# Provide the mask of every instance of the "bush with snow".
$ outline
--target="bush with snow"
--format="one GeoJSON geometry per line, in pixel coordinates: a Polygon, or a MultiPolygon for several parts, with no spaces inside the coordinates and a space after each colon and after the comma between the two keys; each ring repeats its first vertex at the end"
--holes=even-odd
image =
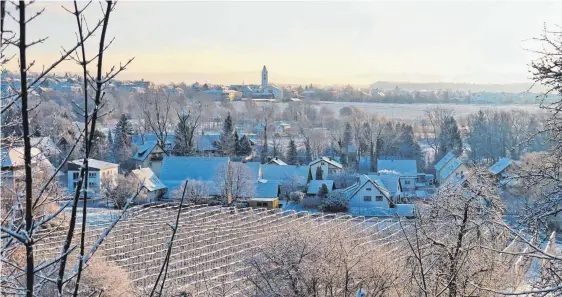
{"type": "Polygon", "coordinates": [[[289,194],[289,203],[294,204],[300,204],[305,195],[304,194],[303,192],[298,191],[294,191],[289,194]]]}
{"type": "Polygon", "coordinates": [[[348,209],[348,202],[342,190],[335,190],[330,193],[327,196],[323,201],[321,208],[323,211],[330,212],[346,212],[348,209]]]}

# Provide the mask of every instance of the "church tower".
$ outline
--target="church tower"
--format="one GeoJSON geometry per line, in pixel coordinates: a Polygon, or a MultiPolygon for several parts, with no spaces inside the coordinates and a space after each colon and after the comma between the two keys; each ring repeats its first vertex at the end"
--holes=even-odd
{"type": "Polygon", "coordinates": [[[261,85],[263,90],[267,89],[268,85],[268,72],[266,66],[264,65],[262,70],[262,74],[261,85]]]}

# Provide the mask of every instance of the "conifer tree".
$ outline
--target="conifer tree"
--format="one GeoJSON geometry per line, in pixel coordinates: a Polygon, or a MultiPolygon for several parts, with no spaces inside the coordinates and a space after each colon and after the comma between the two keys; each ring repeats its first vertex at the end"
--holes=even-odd
{"type": "Polygon", "coordinates": [[[291,139],[287,150],[287,158],[288,164],[293,165],[298,165],[298,152],[295,143],[293,139],[291,139]]]}
{"type": "Polygon", "coordinates": [[[245,156],[247,156],[251,154],[252,152],[252,146],[250,141],[246,134],[239,140],[240,155],[245,156]]]}
{"type": "Polygon", "coordinates": [[[132,155],[132,140],[133,128],[130,122],[125,114],[122,114],[120,119],[115,128],[115,138],[113,142],[113,148],[115,161],[121,163],[127,161],[132,155]]]}
{"type": "Polygon", "coordinates": [[[235,128],[234,133],[234,137],[233,135],[234,141],[234,154],[238,156],[240,156],[242,155],[240,143],[240,139],[237,131],[235,128]]]}
{"type": "Polygon", "coordinates": [[[175,129],[175,138],[173,152],[175,155],[182,156],[187,156],[193,154],[195,148],[194,147],[193,138],[198,121],[198,117],[195,122],[191,122],[190,113],[183,112],[180,114],[178,114],[178,123],[175,129]]]}
{"type": "Polygon", "coordinates": [[[234,130],[232,118],[229,112],[226,118],[223,125],[223,129],[219,143],[219,148],[221,152],[224,156],[231,156],[234,154],[235,146],[234,130]]]}
{"type": "Polygon", "coordinates": [[[316,170],[315,177],[316,180],[323,180],[323,170],[319,165],[316,170]]]}
{"type": "Polygon", "coordinates": [[[318,197],[322,198],[326,198],[326,197],[328,194],[328,188],[326,184],[324,182],[321,186],[321,187],[318,193],[318,197]]]}

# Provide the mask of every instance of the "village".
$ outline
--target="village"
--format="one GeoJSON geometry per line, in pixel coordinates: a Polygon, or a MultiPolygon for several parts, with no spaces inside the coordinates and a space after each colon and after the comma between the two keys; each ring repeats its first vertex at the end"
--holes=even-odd
{"type": "Polygon", "coordinates": [[[560,296],[562,292],[562,59],[561,4],[534,2],[352,2],[305,2],[119,1],[86,2],[0,1],[1,28],[0,117],[0,213],[1,219],[0,296],[72,297],[187,297],[482,296],[560,296]]]}
{"type": "MultiPolygon", "coordinates": [[[[357,156],[357,148],[352,144],[347,145],[343,154],[322,155],[308,162],[295,143],[296,138],[287,137],[287,157],[280,158],[271,151],[269,156],[262,158],[263,145],[258,145],[266,134],[264,125],[257,125],[253,133],[246,133],[231,129],[228,135],[208,131],[198,136],[194,153],[189,156],[174,155],[175,134],[171,131],[167,136],[164,145],[155,134],[134,135],[130,137],[135,153],[130,158],[128,171],[118,164],[105,160],[89,159],[88,186],[88,201],[94,205],[121,208],[136,187],[143,193],[135,200],[136,204],[177,202],[182,197],[183,187],[188,186],[187,198],[190,203],[199,204],[319,212],[338,212],[356,216],[371,217],[414,216],[414,207],[431,199],[439,188],[469,182],[471,167],[451,151],[436,162],[430,174],[418,169],[418,160],[393,157],[381,157],[371,162],[371,156],[357,156]],[[232,141],[236,151],[230,156],[222,153],[226,141],[232,141]],[[108,193],[108,189],[122,187],[127,183],[129,191],[112,191],[108,193]],[[124,175],[129,179],[117,179],[124,175]]],[[[56,170],[49,160],[62,151],[61,142],[56,144],[48,137],[36,137],[31,140],[34,145],[34,165],[38,168],[47,168],[50,174],[56,170]]],[[[488,167],[489,174],[499,187],[517,183],[511,174],[521,163],[504,157],[488,167]]],[[[7,151],[2,164],[3,182],[9,184],[16,182],[22,171],[22,147],[15,147],[7,151]]],[[[57,175],[62,187],[72,194],[80,181],[82,159],[69,162],[57,175]]],[[[271,124],[274,135],[280,136],[290,129],[291,121],[282,121],[271,124]]]]}

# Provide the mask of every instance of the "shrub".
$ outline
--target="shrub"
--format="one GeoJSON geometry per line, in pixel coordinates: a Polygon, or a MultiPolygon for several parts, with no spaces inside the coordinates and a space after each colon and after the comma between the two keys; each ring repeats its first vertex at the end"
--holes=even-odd
{"type": "Polygon", "coordinates": [[[289,194],[289,203],[296,204],[300,204],[305,195],[304,194],[304,193],[298,191],[294,191],[289,194]]]}
{"type": "Polygon", "coordinates": [[[342,190],[335,190],[334,191],[328,194],[326,198],[323,202],[320,209],[326,212],[346,212],[348,209],[348,202],[342,190]]]}

